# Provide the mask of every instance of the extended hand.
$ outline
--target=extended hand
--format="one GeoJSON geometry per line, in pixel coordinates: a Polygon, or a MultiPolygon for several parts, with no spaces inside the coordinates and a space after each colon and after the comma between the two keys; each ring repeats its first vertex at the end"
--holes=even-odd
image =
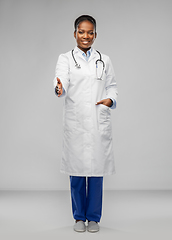
{"type": "Polygon", "coordinates": [[[55,88],[57,95],[58,93],[58,97],[60,97],[62,95],[63,91],[62,83],[61,82],[59,78],[57,76],[57,83],[56,90],[55,88]]]}
{"type": "Polygon", "coordinates": [[[113,102],[112,101],[109,97],[108,99],[104,99],[96,103],[96,105],[102,104],[107,106],[110,107],[111,107],[113,102]]]}

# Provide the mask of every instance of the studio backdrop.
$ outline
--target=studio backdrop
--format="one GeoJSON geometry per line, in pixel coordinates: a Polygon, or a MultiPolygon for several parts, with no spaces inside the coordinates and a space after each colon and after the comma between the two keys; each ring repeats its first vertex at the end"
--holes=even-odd
{"type": "Polygon", "coordinates": [[[0,7],[0,53],[1,66],[0,77],[0,147],[0,189],[37,189],[48,190],[69,189],[69,176],[60,173],[60,167],[62,143],[62,123],[63,99],[57,98],[54,93],[53,82],[55,67],[59,54],[64,53],[74,48],[76,44],[73,35],[73,22],[80,14],[90,14],[97,20],[97,38],[93,46],[96,49],[110,57],[114,67],[117,81],[119,95],[116,109],[111,111],[112,119],[116,174],[104,178],[104,189],[172,189],[172,130],[171,126],[172,120],[172,73],[171,69],[172,63],[172,33],[171,29],[172,23],[172,1],[168,0],[89,0],[85,1],[81,0],[36,0],[32,1],[20,0],[0,0],[0,7]]]}

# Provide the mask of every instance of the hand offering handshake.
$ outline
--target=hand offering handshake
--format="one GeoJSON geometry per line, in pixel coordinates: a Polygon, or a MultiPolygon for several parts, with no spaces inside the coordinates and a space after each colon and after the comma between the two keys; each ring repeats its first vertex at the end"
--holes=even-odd
{"type": "Polygon", "coordinates": [[[59,98],[62,94],[63,92],[63,90],[62,84],[59,78],[57,76],[57,85],[55,89],[55,90],[58,95],[59,98]]]}

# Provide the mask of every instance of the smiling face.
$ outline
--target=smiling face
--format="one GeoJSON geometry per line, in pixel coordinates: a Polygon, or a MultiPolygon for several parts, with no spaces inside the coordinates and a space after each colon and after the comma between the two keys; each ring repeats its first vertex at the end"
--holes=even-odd
{"type": "Polygon", "coordinates": [[[86,53],[91,47],[94,42],[95,39],[97,34],[96,33],[94,27],[94,26],[91,22],[86,20],[87,21],[84,21],[80,22],[78,26],[76,31],[74,32],[74,36],[75,38],[77,43],[77,47],[79,48],[86,53]]]}

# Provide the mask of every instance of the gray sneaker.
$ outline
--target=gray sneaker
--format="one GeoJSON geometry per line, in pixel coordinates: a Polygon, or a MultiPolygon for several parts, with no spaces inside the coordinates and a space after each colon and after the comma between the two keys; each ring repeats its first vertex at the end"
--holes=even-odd
{"type": "Polygon", "coordinates": [[[88,221],[88,225],[87,230],[90,232],[95,233],[93,232],[98,232],[99,231],[99,227],[98,223],[94,221],[90,221],[89,223],[88,221]]]}
{"type": "Polygon", "coordinates": [[[84,222],[82,221],[77,221],[79,222],[75,222],[73,229],[77,232],[85,232],[86,231],[86,227],[84,222]]]}

